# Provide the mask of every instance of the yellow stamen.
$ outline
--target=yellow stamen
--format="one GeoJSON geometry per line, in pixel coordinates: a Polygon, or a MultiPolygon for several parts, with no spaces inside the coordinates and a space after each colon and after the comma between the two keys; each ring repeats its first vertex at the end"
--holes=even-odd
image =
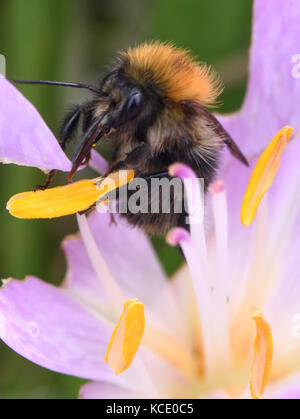
{"type": "MultiPolygon", "coordinates": [[[[48,189],[41,191],[33,191],[20,193],[12,197],[7,204],[7,208],[14,217],[25,219],[50,218],[56,218],[86,210],[103,197],[114,190],[130,182],[134,176],[134,172],[131,170],[127,171],[115,172],[104,178],[99,177],[94,179],[83,180],[66,185],[48,189]]],[[[107,201],[101,203],[103,204],[107,202],[107,201]]]]}
{"type": "Polygon", "coordinates": [[[257,163],[253,171],[245,193],[241,209],[241,221],[244,226],[249,226],[253,220],[260,202],[264,195],[271,186],[273,182],[276,173],[280,165],[280,159],[285,147],[293,132],[291,127],[286,126],[280,131],[279,131],[262,154],[257,163]]]}
{"type": "Polygon", "coordinates": [[[273,340],[271,331],[270,327],[264,320],[261,313],[258,312],[253,314],[253,318],[256,324],[256,337],[254,341],[254,356],[251,370],[250,385],[250,389],[252,398],[257,399],[261,398],[263,394],[266,385],[268,381],[270,376],[272,360],[273,356],[273,340]]]}
{"type": "Polygon", "coordinates": [[[123,372],[130,366],[141,343],[145,328],[145,324],[144,305],[137,300],[139,299],[133,299],[125,302],[124,309],[119,322],[115,328],[109,343],[104,360],[115,373],[117,375],[123,372]]]}

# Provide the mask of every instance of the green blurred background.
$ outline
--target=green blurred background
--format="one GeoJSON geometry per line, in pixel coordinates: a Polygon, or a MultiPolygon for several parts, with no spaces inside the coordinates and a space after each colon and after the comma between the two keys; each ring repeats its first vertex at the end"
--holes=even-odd
{"type": "MultiPolygon", "coordinates": [[[[232,112],[240,107],[245,92],[247,76],[248,49],[250,38],[252,0],[244,0],[57,0],[0,0],[0,53],[7,57],[7,78],[42,79],[90,82],[97,81],[117,50],[140,41],[155,39],[173,41],[176,45],[187,48],[202,60],[212,64],[219,74],[225,85],[220,112],[232,112]]],[[[4,208],[10,196],[44,182],[44,175],[37,169],[0,165],[0,224],[1,228],[0,255],[1,278],[14,277],[22,279],[28,274],[33,274],[58,285],[64,277],[65,263],[59,244],[65,236],[77,230],[74,217],[50,221],[22,221],[10,217],[4,208]]],[[[43,369],[20,357],[0,342],[0,398],[58,398],[77,397],[79,388],[83,381],[76,378],[63,376],[43,369]]],[[[65,110],[70,104],[81,102],[85,97],[81,91],[63,88],[36,86],[25,86],[20,89],[37,108],[56,135],[65,110]]],[[[176,250],[167,248],[162,240],[155,239],[154,244],[168,274],[174,272],[181,262],[176,250]]]]}

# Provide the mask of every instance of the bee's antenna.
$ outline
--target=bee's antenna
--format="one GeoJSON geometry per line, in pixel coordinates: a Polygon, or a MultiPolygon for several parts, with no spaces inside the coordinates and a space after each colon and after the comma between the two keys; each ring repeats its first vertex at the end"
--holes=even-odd
{"type": "Polygon", "coordinates": [[[80,83],[60,82],[56,81],[40,80],[24,80],[14,79],[16,80],[12,80],[16,83],[23,84],[31,84],[48,85],[61,86],[78,88],[82,88],[87,89],[95,93],[102,94],[101,90],[89,85],[84,84],[80,83]]]}

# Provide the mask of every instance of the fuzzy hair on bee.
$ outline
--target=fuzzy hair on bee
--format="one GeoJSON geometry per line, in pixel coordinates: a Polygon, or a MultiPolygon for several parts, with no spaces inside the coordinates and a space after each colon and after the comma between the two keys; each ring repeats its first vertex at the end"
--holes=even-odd
{"type": "MultiPolygon", "coordinates": [[[[60,137],[62,148],[73,137],[81,116],[83,134],[76,151],[73,161],[73,166],[69,176],[70,181],[81,164],[89,159],[91,149],[103,136],[112,142],[113,152],[108,173],[118,170],[133,169],[136,177],[144,178],[150,183],[152,178],[169,178],[168,168],[172,163],[181,162],[191,167],[199,178],[204,178],[205,189],[212,182],[215,176],[222,147],[226,145],[234,156],[247,166],[246,159],[233,140],[213,115],[207,109],[214,105],[222,90],[221,82],[209,66],[194,59],[188,51],[176,48],[171,44],[157,41],[130,48],[118,54],[110,70],[102,80],[98,88],[82,84],[39,81],[34,83],[69,85],[73,87],[86,88],[93,92],[92,101],[76,106],[67,117],[62,127],[60,137]]],[[[133,213],[129,211],[123,215],[130,223],[151,233],[162,234],[174,226],[188,227],[185,213],[175,213],[174,208],[177,199],[183,200],[182,195],[178,197],[175,193],[170,198],[171,212],[167,214],[162,211],[164,196],[160,193],[159,213],[152,214],[150,210],[146,213],[133,213]]],[[[155,199],[148,190],[149,209],[155,199]]],[[[46,186],[50,183],[53,172],[48,179],[46,186]]]]}

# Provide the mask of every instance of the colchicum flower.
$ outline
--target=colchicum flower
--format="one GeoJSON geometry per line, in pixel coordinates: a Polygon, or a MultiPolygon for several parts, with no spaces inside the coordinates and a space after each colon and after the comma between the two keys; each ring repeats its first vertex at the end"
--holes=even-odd
{"type": "MultiPolygon", "coordinates": [[[[68,262],[67,276],[61,287],[52,286],[34,277],[28,277],[25,281],[5,280],[0,291],[0,336],[6,344],[28,359],[49,369],[91,380],[81,388],[81,398],[196,397],[272,397],[277,398],[300,397],[299,316],[300,309],[299,218],[300,202],[299,198],[300,176],[298,158],[300,151],[299,125],[300,81],[292,77],[292,57],[298,52],[300,35],[300,5],[298,0],[255,0],[254,23],[248,90],[242,110],[236,114],[218,117],[249,158],[252,168],[245,168],[227,153],[219,173],[220,180],[210,186],[206,204],[207,222],[206,233],[202,224],[192,223],[190,234],[179,228],[172,230],[167,237],[168,244],[181,246],[187,264],[168,282],[146,236],[139,231],[128,228],[122,219],[117,219],[117,225],[111,225],[109,214],[95,211],[88,217],[77,215],[80,235],[69,237],[62,243],[68,262]]],[[[0,155],[2,162],[34,166],[44,169],[70,170],[70,163],[37,112],[5,79],[0,78],[0,155]]],[[[170,173],[183,179],[195,177],[190,168],[179,163],[170,167],[170,173]]],[[[102,174],[105,170],[105,161],[93,150],[92,166],[102,174]]],[[[192,199],[190,189],[187,187],[188,199],[192,199]]],[[[200,201],[200,193],[195,196],[200,201]]]]}

